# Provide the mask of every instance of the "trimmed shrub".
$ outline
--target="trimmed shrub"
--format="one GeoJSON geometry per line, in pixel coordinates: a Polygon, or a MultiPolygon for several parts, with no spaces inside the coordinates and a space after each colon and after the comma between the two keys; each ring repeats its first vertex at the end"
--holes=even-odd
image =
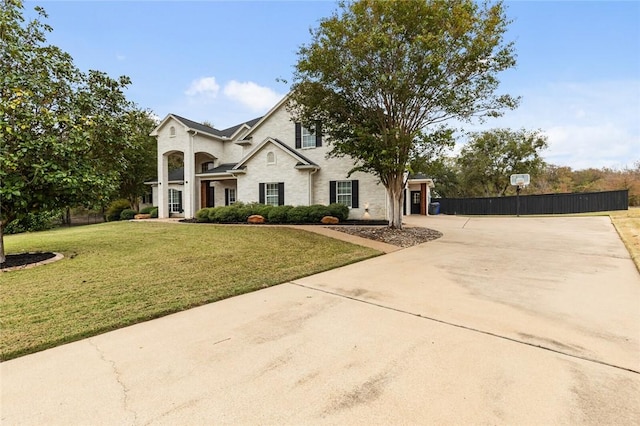
{"type": "Polygon", "coordinates": [[[326,216],[331,216],[331,212],[328,206],[316,204],[316,205],[309,206],[308,211],[309,211],[308,218],[308,223],[316,223],[321,222],[322,218],[326,216]]]}
{"type": "Polygon", "coordinates": [[[138,213],[134,210],[130,209],[124,209],[123,211],[122,209],[120,216],[120,220],[130,220],[134,218],[134,216],[138,213]]]}
{"type": "Polygon", "coordinates": [[[338,218],[342,222],[347,220],[349,215],[349,209],[346,205],[338,203],[333,203],[328,206],[329,215],[338,218]]]}
{"type": "Polygon", "coordinates": [[[248,217],[248,215],[245,216],[244,211],[244,206],[240,204],[235,204],[230,206],[222,206],[214,208],[215,211],[214,216],[215,222],[220,223],[230,223],[245,222],[248,217]]]}
{"type": "Polygon", "coordinates": [[[310,211],[310,206],[296,206],[292,208],[287,212],[287,222],[292,223],[309,223],[310,221],[309,217],[310,211]]]}
{"type": "Polygon", "coordinates": [[[158,208],[155,206],[149,206],[140,210],[139,214],[151,214],[152,211],[158,208]]]}
{"type": "Polygon", "coordinates": [[[281,206],[273,206],[269,209],[268,216],[264,216],[269,223],[284,223],[287,221],[288,211],[294,207],[287,205],[281,206]]]}
{"type": "Polygon", "coordinates": [[[267,218],[269,213],[273,207],[272,205],[268,205],[257,203],[251,203],[244,206],[248,209],[249,215],[258,215],[262,216],[266,219],[267,218]]]}
{"type": "Polygon", "coordinates": [[[208,210],[208,221],[214,223],[219,223],[219,220],[217,216],[218,212],[222,209],[224,209],[224,207],[220,206],[216,207],[210,208],[208,210]]]}
{"type": "Polygon", "coordinates": [[[123,210],[130,209],[130,204],[128,200],[123,199],[119,199],[112,202],[108,208],[106,212],[106,217],[107,221],[117,221],[121,219],[120,216],[123,210]]]}
{"type": "Polygon", "coordinates": [[[198,210],[195,215],[197,222],[202,222],[207,223],[205,222],[210,222],[209,215],[211,209],[209,208],[204,208],[199,210],[198,210]]]}
{"type": "Polygon", "coordinates": [[[151,218],[158,218],[158,209],[157,207],[155,208],[150,212],[151,218]]]}

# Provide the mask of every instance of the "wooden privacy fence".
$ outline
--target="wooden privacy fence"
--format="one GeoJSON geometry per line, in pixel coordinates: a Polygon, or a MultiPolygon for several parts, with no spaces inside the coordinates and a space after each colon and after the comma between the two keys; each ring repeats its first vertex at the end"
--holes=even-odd
{"type": "MultiPolygon", "coordinates": [[[[558,194],[528,195],[519,197],[519,215],[580,213],[619,210],[628,210],[628,190],[584,193],[558,194]]],[[[477,215],[516,215],[518,211],[518,196],[508,196],[506,197],[471,198],[434,198],[430,201],[440,203],[440,213],[446,214],[477,215]]]]}

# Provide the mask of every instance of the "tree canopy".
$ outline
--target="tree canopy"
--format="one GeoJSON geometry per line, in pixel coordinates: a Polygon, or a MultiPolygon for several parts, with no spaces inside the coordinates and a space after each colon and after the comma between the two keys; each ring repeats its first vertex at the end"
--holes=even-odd
{"type": "Polygon", "coordinates": [[[460,184],[466,196],[503,196],[510,187],[510,175],[527,173],[533,176],[537,175],[543,170],[544,162],[540,154],[547,146],[547,137],[540,131],[530,131],[523,129],[516,131],[508,129],[493,129],[484,132],[472,133],[469,141],[463,148],[457,160],[458,167],[462,172],[460,184]]]}
{"type": "Polygon", "coordinates": [[[74,66],[71,56],[57,47],[46,43],[46,33],[53,30],[41,21],[48,16],[42,8],[36,7],[38,17],[26,23],[24,18],[22,0],[7,0],[0,4],[0,263],[4,261],[4,247],[2,243],[2,231],[8,222],[22,217],[31,212],[54,210],[70,206],[104,203],[117,191],[121,174],[127,165],[126,154],[134,142],[130,136],[131,126],[127,126],[127,119],[136,108],[125,98],[124,91],[131,80],[124,76],[114,79],[99,71],[82,72],[74,66]]]}
{"type": "Polygon", "coordinates": [[[452,119],[463,121],[478,117],[499,116],[504,109],[516,107],[518,100],[508,95],[496,94],[499,83],[496,74],[515,65],[514,45],[503,40],[508,23],[502,2],[481,5],[471,0],[426,0],[404,1],[361,0],[340,4],[340,11],[320,22],[319,27],[312,31],[312,42],[300,48],[292,87],[291,108],[296,118],[304,123],[322,122],[323,132],[328,135],[334,156],[350,156],[355,160],[354,169],[374,173],[385,187],[389,197],[390,226],[401,228],[404,178],[410,159],[430,146],[451,143],[452,130],[445,125],[452,119]]]}

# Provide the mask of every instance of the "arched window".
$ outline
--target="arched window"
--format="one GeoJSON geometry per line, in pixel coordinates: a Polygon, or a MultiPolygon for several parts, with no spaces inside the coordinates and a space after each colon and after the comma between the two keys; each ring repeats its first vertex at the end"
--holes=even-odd
{"type": "Polygon", "coordinates": [[[271,151],[267,153],[267,164],[275,164],[276,162],[275,153],[271,151]]]}
{"type": "Polygon", "coordinates": [[[175,137],[176,135],[176,130],[174,126],[171,126],[169,130],[170,137],[175,137]]]}

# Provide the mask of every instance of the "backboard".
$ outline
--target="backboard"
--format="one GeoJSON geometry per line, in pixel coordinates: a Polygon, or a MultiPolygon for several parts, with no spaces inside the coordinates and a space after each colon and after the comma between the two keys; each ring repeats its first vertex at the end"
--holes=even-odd
{"type": "Polygon", "coordinates": [[[510,184],[514,186],[526,186],[530,184],[530,175],[528,174],[512,174],[510,177],[510,184]]]}

